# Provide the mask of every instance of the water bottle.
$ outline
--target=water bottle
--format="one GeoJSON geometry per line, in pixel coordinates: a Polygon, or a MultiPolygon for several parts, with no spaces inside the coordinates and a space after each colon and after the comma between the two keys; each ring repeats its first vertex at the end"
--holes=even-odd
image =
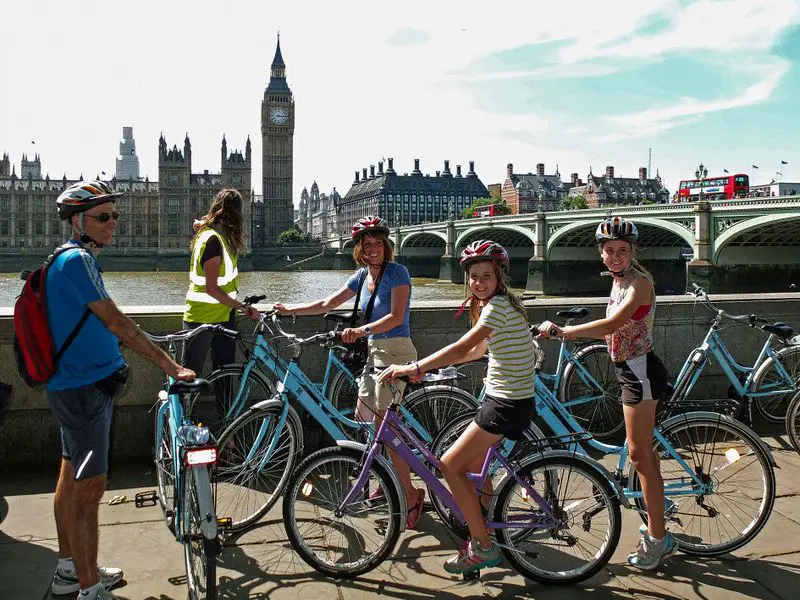
{"type": "Polygon", "coordinates": [[[210,439],[210,432],[208,428],[195,425],[188,421],[184,421],[178,431],[179,436],[185,445],[190,446],[201,446],[207,444],[210,439]]]}

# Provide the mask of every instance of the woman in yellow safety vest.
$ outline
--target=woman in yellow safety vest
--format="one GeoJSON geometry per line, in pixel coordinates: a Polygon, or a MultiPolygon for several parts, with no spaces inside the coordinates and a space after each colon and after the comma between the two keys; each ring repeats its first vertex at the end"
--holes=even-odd
{"type": "MultiPolygon", "coordinates": [[[[190,286],[187,292],[184,316],[184,329],[193,329],[203,324],[223,324],[230,329],[236,329],[236,309],[255,320],[259,319],[259,312],[254,308],[245,306],[236,301],[238,272],[237,265],[238,258],[245,250],[244,234],[243,201],[241,194],[236,189],[222,189],[213,197],[208,213],[195,223],[196,232],[191,242],[190,286]]],[[[192,339],[184,352],[183,365],[198,373],[202,371],[210,347],[212,354],[212,365],[214,369],[235,359],[235,340],[222,335],[202,334],[192,339]]]]}

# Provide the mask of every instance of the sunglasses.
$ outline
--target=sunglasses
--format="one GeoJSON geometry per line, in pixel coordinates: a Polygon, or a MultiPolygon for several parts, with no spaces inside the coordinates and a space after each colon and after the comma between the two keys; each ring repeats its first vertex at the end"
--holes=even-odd
{"type": "Polygon", "coordinates": [[[90,215],[88,214],[84,215],[95,219],[101,223],[106,223],[110,220],[118,221],[121,215],[117,212],[113,212],[111,213],[103,213],[99,215],[90,215]]]}

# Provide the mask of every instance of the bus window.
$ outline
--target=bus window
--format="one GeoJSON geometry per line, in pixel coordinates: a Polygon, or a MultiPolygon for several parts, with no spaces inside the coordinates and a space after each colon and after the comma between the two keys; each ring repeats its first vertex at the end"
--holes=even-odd
{"type": "Polygon", "coordinates": [[[686,181],[682,181],[680,184],[680,189],[686,189],[687,187],[687,183],[686,181]]]}

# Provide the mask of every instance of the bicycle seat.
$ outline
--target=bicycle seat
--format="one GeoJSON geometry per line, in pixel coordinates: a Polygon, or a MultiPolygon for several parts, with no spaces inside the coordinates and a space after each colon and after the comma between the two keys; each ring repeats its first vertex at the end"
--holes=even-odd
{"type": "Polygon", "coordinates": [[[191,393],[205,392],[210,391],[212,386],[210,382],[204,379],[197,378],[192,381],[176,381],[169,386],[168,393],[171,394],[175,394],[179,395],[191,393]]]}
{"type": "Polygon", "coordinates": [[[352,317],[352,311],[348,311],[343,313],[333,312],[326,313],[324,316],[325,320],[330,321],[335,323],[350,324],[352,317]]]}
{"type": "Polygon", "coordinates": [[[585,307],[574,307],[567,310],[562,310],[557,312],[555,316],[562,318],[570,319],[583,318],[587,316],[589,312],[589,309],[585,307]]]}
{"type": "Polygon", "coordinates": [[[793,328],[789,325],[785,323],[781,322],[777,322],[771,325],[763,325],[762,330],[776,335],[781,338],[786,339],[791,338],[794,334],[793,328]]]}

